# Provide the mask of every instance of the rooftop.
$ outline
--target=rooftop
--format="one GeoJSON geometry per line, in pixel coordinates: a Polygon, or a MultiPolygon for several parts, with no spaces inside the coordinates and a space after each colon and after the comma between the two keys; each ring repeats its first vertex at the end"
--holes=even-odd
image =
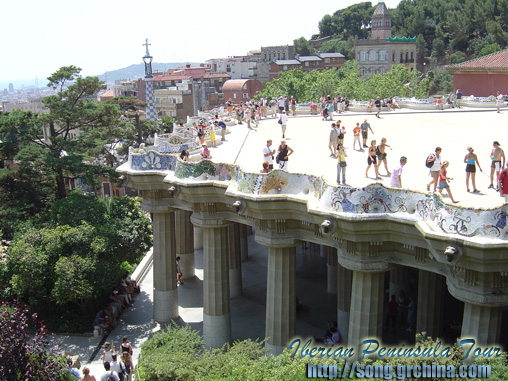
{"type": "Polygon", "coordinates": [[[292,60],[278,60],[274,62],[278,65],[297,65],[301,64],[301,62],[295,59],[290,59],[292,60]]]}
{"type": "Polygon", "coordinates": [[[481,57],[474,59],[461,63],[447,66],[447,68],[451,70],[464,69],[508,69],[508,49],[507,49],[481,57]]]}

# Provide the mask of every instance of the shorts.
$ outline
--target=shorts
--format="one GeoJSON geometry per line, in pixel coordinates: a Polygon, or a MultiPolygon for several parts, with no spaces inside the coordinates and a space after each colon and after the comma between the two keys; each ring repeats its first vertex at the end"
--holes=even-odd
{"type": "Polygon", "coordinates": [[[437,189],[444,189],[449,188],[449,186],[447,182],[448,181],[442,180],[440,180],[438,184],[437,189]]]}
{"type": "Polygon", "coordinates": [[[281,124],[281,128],[283,133],[284,134],[286,130],[286,124],[281,124]]]}
{"type": "Polygon", "coordinates": [[[385,159],[386,159],[387,154],[385,153],[381,153],[377,155],[379,161],[381,161],[385,159]]]}
{"type": "Polygon", "coordinates": [[[361,131],[362,135],[362,137],[363,139],[367,139],[368,137],[368,131],[361,131]]]}
{"type": "Polygon", "coordinates": [[[367,161],[369,166],[372,164],[376,164],[375,165],[377,164],[377,159],[374,155],[374,157],[371,157],[369,154],[368,159],[367,161]]]}
{"type": "Polygon", "coordinates": [[[360,142],[360,137],[361,136],[358,135],[354,136],[354,142],[358,142],[356,141],[360,142]]]}
{"type": "Polygon", "coordinates": [[[284,111],[284,107],[283,106],[279,106],[278,108],[280,112],[284,111]]]}
{"type": "Polygon", "coordinates": [[[475,164],[467,164],[466,167],[466,172],[469,173],[474,173],[476,172],[476,168],[475,164]]]}
{"type": "Polygon", "coordinates": [[[291,105],[291,109],[292,111],[296,111],[296,105],[291,105]]]}
{"type": "Polygon", "coordinates": [[[497,172],[501,170],[501,161],[492,161],[491,166],[491,168],[495,168],[497,172]]]}
{"type": "Polygon", "coordinates": [[[431,170],[430,172],[433,179],[435,179],[439,176],[440,172],[441,171],[433,171],[431,170]]]}
{"type": "Polygon", "coordinates": [[[334,140],[329,142],[329,147],[336,147],[338,143],[338,140],[334,140]]]}

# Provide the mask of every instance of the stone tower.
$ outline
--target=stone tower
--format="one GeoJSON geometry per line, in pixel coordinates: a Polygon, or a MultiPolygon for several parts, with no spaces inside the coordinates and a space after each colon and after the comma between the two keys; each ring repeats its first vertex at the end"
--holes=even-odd
{"type": "Polygon", "coordinates": [[[147,104],[146,111],[146,119],[152,121],[158,120],[156,115],[154,94],[153,87],[153,80],[152,67],[151,65],[153,58],[150,54],[148,49],[149,43],[148,45],[148,40],[146,38],[144,46],[146,46],[146,51],[145,55],[143,59],[145,66],[145,77],[146,99],[147,104]]]}
{"type": "Polygon", "coordinates": [[[383,1],[379,1],[373,14],[371,23],[372,29],[372,39],[375,40],[379,39],[384,40],[391,36],[391,16],[384,2],[383,1]]]}

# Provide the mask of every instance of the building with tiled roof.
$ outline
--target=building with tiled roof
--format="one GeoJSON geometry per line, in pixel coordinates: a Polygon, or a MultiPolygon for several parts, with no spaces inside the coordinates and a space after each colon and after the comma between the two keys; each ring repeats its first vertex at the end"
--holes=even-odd
{"type": "Polygon", "coordinates": [[[472,95],[484,97],[492,95],[496,95],[498,91],[503,94],[508,93],[508,49],[504,50],[458,64],[445,66],[453,75],[453,83],[454,91],[459,88],[464,95],[472,95]]]}
{"type": "Polygon", "coordinates": [[[299,68],[304,71],[316,70],[321,71],[329,69],[337,69],[343,66],[345,57],[340,53],[321,53],[311,56],[298,56],[294,59],[277,60],[271,63],[269,76],[270,80],[278,78],[280,72],[290,70],[295,68],[299,68]]]}
{"type": "Polygon", "coordinates": [[[238,104],[243,101],[244,102],[253,97],[257,92],[261,92],[263,89],[263,85],[259,80],[255,79],[232,79],[227,81],[226,81],[223,87],[223,96],[225,101],[231,99],[234,104],[238,104]]]}
{"type": "Polygon", "coordinates": [[[384,2],[380,1],[377,5],[373,14],[371,22],[372,26],[370,39],[357,40],[355,44],[355,55],[361,74],[384,74],[390,70],[393,66],[402,64],[409,70],[416,69],[416,38],[391,38],[391,15],[384,2]]]}

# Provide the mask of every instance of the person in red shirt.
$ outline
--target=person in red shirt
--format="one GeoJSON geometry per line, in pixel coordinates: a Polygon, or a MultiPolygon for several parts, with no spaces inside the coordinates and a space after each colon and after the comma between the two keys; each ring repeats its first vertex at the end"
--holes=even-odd
{"type": "Polygon", "coordinates": [[[398,306],[395,295],[392,295],[387,307],[387,317],[385,327],[389,327],[391,322],[392,329],[395,329],[397,317],[397,312],[398,306]]]}
{"type": "Polygon", "coordinates": [[[507,161],[506,168],[500,172],[498,180],[499,182],[498,188],[499,187],[500,196],[505,198],[505,201],[508,202],[508,163],[507,161]]]}
{"type": "Polygon", "coordinates": [[[361,129],[359,121],[358,123],[357,121],[356,126],[353,130],[354,136],[354,141],[353,148],[355,149],[356,144],[358,141],[359,146],[359,150],[361,151],[363,150],[362,147],[360,139],[360,135],[361,129]]]}

